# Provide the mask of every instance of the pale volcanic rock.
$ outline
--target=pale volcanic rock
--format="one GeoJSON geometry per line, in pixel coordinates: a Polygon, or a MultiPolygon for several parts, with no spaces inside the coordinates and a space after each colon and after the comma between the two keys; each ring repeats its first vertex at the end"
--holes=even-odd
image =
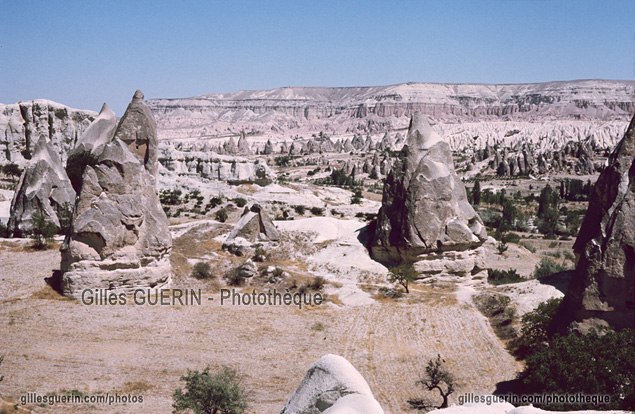
{"type": "Polygon", "coordinates": [[[635,328],[635,116],[626,133],[608,159],[608,164],[596,182],[590,197],[588,210],[573,248],[579,257],[575,271],[568,290],[552,325],[552,329],[560,329],[564,327],[585,332],[595,325],[610,325],[616,328],[635,328]]]}
{"type": "MultiPolygon", "coordinates": [[[[398,159],[393,166],[385,181],[381,208],[379,213],[375,234],[370,246],[373,256],[381,261],[392,262],[408,261],[413,262],[449,251],[468,251],[481,245],[487,238],[485,227],[480,218],[468,202],[465,189],[455,172],[450,147],[430,126],[421,113],[415,113],[412,118],[405,145],[398,159]]],[[[476,266],[473,259],[468,259],[469,264],[465,264],[458,269],[458,274],[470,273],[476,266]]],[[[457,269],[446,267],[448,273],[456,273],[457,269]]],[[[430,273],[438,273],[441,269],[428,269],[430,273]]]]}
{"type": "Polygon", "coordinates": [[[144,165],[155,181],[156,179],[158,164],[158,147],[157,128],[156,121],[149,107],[145,101],[143,93],[138,89],[134,94],[132,99],[118,125],[115,136],[126,144],[130,150],[144,165]]]}
{"type": "Polygon", "coordinates": [[[254,243],[275,241],[279,240],[279,234],[272,220],[259,204],[253,204],[250,208],[246,207],[240,218],[226,239],[223,243],[222,247],[232,252],[242,254],[254,243]]]}
{"type": "Polygon", "coordinates": [[[384,414],[383,410],[374,397],[367,383],[351,363],[341,356],[328,354],[322,357],[311,366],[303,380],[282,409],[281,414],[384,414]]]}
{"type": "Polygon", "coordinates": [[[104,103],[98,115],[91,124],[87,127],[78,140],[70,155],[85,152],[89,152],[97,156],[102,152],[104,147],[111,141],[117,128],[117,119],[115,113],[104,103]]]}
{"type": "Polygon", "coordinates": [[[69,151],[74,147],[77,140],[97,115],[94,111],[78,110],[48,100],[41,99],[37,100],[21,102],[7,105],[0,104],[0,147],[4,150],[0,151],[0,164],[13,162],[23,167],[27,164],[29,156],[34,152],[36,144],[44,137],[48,140],[64,162],[69,151]]]}
{"type": "Polygon", "coordinates": [[[61,225],[58,215],[67,212],[71,212],[75,202],[75,192],[65,171],[60,158],[53,146],[45,137],[41,137],[34,150],[33,156],[21,176],[10,207],[10,217],[8,223],[8,229],[13,235],[18,236],[33,230],[33,219],[35,214],[42,214],[46,221],[53,223],[60,229],[61,225]]]}
{"type": "MultiPolygon", "coordinates": [[[[64,295],[78,297],[84,289],[107,289],[114,292],[129,292],[137,288],[159,288],[169,285],[171,278],[171,267],[169,259],[172,244],[167,218],[161,206],[155,188],[155,182],[152,172],[157,170],[157,159],[148,156],[148,152],[133,154],[129,146],[117,137],[133,135],[148,138],[146,127],[148,120],[142,115],[130,113],[125,122],[121,122],[110,142],[104,146],[94,166],[86,166],[84,171],[70,231],[67,235],[61,250],[61,284],[64,295]],[[135,121],[141,123],[138,129],[133,125],[135,121]]],[[[110,134],[110,128],[95,128],[95,139],[99,141],[110,134]]],[[[139,104],[142,95],[136,93],[131,106],[139,104]]]]}

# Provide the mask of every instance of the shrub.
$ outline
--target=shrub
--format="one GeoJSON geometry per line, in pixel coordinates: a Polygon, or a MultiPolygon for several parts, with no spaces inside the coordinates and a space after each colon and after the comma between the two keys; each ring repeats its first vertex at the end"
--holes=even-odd
{"type": "Polygon", "coordinates": [[[213,197],[208,201],[207,206],[211,207],[209,209],[214,208],[221,204],[222,204],[222,199],[219,197],[213,197]]]}
{"type": "Polygon", "coordinates": [[[323,208],[315,207],[311,207],[310,211],[311,211],[312,214],[317,216],[321,216],[324,214],[324,210],[323,208]]]}
{"type": "Polygon", "coordinates": [[[301,205],[297,205],[293,207],[295,212],[300,215],[304,215],[306,208],[305,206],[301,205]]]}
{"type": "Polygon", "coordinates": [[[211,267],[208,263],[204,262],[199,262],[195,264],[191,273],[192,276],[198,279],[205,279],[212,278],[214,277],[212,273],[211,272],[211,267]]]}
{"type": "Polygon", "coordinates": [[[514,269],[506,270],[492,269],[488,269],[488,281],[490,284],[497,285],[520,282],[524,281],[523,277],[514,269]]]}
{"type": "Polygon", "coordinates": [[[361,204],[363,198],[361,189],[356,189],[353,193],[353,195],[351,199],[351,204],[361,204]]]}
{"type": "Polygon", "coordinates": [[[257,248],[256,249],[253,257],[253,261],[258,262],[263,262],[266,258],[266,252],[263,248],[259,247],[257,248]]]}
{"type": "Polygon", "coordinates": [[[499,255],[503,255],[508,249],[508,246],[506,242],[500,241],[497,245],[497,251],[499,255]]]}
{"type": "Polygon", "coordinates": [[[47,220],[46,216],[41,212],[34,213],[31,220],[33,229],[31,237],[33,240],[32,247],[38,250],[42,250],[48,248],[48,243],[53,241],[53,237],[58,231],[57,225],[47,220]]]}
{"type": "Polygon", "coordinates": [[[552,298],[544,302],[540,303],[536,309],[525,314],[521,320],[522,326],[521,331],[521,335],[516,342],[516,349],[515,354],[519,357],[523,359],[541,349],[547,346],[548,340],[547,330],[562,300],[561,298],[552,298]]]}
{"type": "Polygon", "coordinates": [[[244,283],[245,279],[244,275],[243,274],[240,270],[241,269],[237,267],[230,270],[225,274],[225,278],[230,286],[240,286],[244,283]]]}
{"type": "Polygon", "coordinates": [[[232,201],[240,208],[244,207],[247,203],[247,201],[245,198],[239,197],[238,198],[234,198],[232,201]]]}
{"type": "Polygon", "coordinates": [[[567,267],[559,263],[555,262],[549,258],[545,256],[536,267],[532,276],[537,279],[568,270],[567,267]]]}
{"type": "Polygon", "coordinates": [[[325,284],[326,283],[325,279],[321,276],[316,276],[313,280],[309,287],[314,290],[321,290],[325,284]]]}
{"type": "Polygon", "coordinates": [[[228,216],[227,212],[223,209],[216,211],[215,218],[216,220],[223,223],[227,220],[228,216]]]}
{"type": "MultiPolygon", "coordinates": [[[[609,397],[609,402],[602,406],[602,410],[622,410],[631,411],[635,410],[635,340],[635,330],[625,329],[618,333],[610,331],[600,334],[593,330],[587,335],[571,334],[563,337],[556,336],[545,346],[527,358],[525,371],[519,375],[523,394],[572,394],[601,395],[609,397]]],[[[567,404],[553,402],[548,405],[548,410],[597,410],[598,406],[587,402],[578,402],[567,404]]],[[[544,409],[547,405],[538,403],[537,406],[544,409]]]]}
{"type": "Polygon", "coordinates": [[[529,242],[525,240],[519,242],[519,245],[525,248],[531,252],[531,253],[535,253],[536,252],[536,248],[529,242]]]}
{"type": "Polygon", "coordinates": [[[389,268],[389,275],[388,279],[390,283],[397,283],[405,288],[406,293],[409,293],[409,283],[415,281],[418,275],[418,274],[410,264],[401,264],[401,265],[389,268]]]}
{"type": "Polygon", "coordinates": [[[2,167],[2,172],[7,175],[9,176],[18,177],[21,175],[23,170],[16,164],[14,163],[8,163],[2,167]]]}
{"type": "Polygon", "coordinates": [[[513,243],[518,244],[520,240],[520,236],[516,233],[510,232],[503,235],[501,240],[505,243],[513,243]]]}
{"type": "Polygon", "coordinates": [[[201,372],[188,370],[188,374],[179,378],[186,383],[184,392],[179,388],[173,393],[173,413],[181,413],[191,409],[196,414],[210,414],[214,413],[231,414],[241,414],[245,412],[248,406],[245,392],[239,381],[236,371],[224,365],[222,370],[214,374],[210,374],[208,366],[201,372]]]}

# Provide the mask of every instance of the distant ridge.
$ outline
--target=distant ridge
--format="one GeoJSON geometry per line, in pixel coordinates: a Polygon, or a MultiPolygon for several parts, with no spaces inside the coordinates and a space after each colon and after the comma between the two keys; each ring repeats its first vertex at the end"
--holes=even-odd
{"type": "Polygon", "coordinates": [[[188,98],[172,99],[156,99],[147,101],[155,114],[163,138],[175,138],[219,135],[243,130],[256,133],[284,136],[324,131],[331,134],[371,133],[406,128],[409,117],[416,111],[420,111],[435,123],[491,122],[495,121],[526,122],[541,122],[557,120],[584,121],[628,121],[634,112],[635,81],[591,79],[582,80],[511,84],[441,83],[410,82],[385,86],[351,87],[314,87],[292,86],[266,90],[249,90],[226,93],[207,94],[188,98]]]}

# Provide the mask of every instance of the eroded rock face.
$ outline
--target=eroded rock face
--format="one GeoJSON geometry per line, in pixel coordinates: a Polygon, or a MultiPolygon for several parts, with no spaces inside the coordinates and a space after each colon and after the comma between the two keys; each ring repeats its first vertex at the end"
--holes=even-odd
{"type": "MultiPolygon", "coordinates": [[[[455,172],[450,147],[439,135],[435,133],[421,114],[416,112],[411,121],[406,142],[398,159],[387,176],[374,239],[371,243],[372,254],[380,261],[391,262],[414,262],[421,260],[420,256],[449,251],[465,251],[480,246],[487,238],[486,230],[480,218],[468,202],[465,188],[455,172]]],[[[429,273],[437,273],[442,270],[431,269],[429,273]]],[[[466,268],[474,267],[474,263],[462,266],[466,268]]]]}
{"type": "Polygon", "coordinates": [[[156,179],[158,164],[158,148],[157,127],[155,119],[150,109],[144,100],[144,94],[138,89],[120,121],[114,136],[124,142],[135,156],[142,161],[145,166],[155,181],[156,179]]]}
{"type": "Polygon", "coordinates": [[[21,166],[26,166],[30,157],[35,152],[35,147],[41,138],[46,138],[60,156],[64,162],[68,153],[75,145],[78,138],[94,119],[97,114],[92,111],[77,110],[51,101],[40,99],[41,100],[27,101],[8,105],[0,104],[0,152],[0,164],[14,162],[21,166]]]}
{"type": "Polygon", "coordinates": [[[282,409],[281,414],[384,414],[383,410],[374,397],[367,383],[355,368],[343,357],[331,354],[327,354],[314,363],[309,369],[301,383],[282,409]]]}
{"type": "Polygon", "coordinates": [[[248,208],[246,207],[241,217],[236,224],[225,241],[222,247],[235,254],[242,255],[250,248],[253,243],[260,242],[275,241],[279,240],[279,234],[272,220],[262,209],[260,205],[255,204],[248,208]]]}
{"type": "MultiPolygon", "coordinates": [[[[61,228],[60,216],[67,215],[72,211],[75,201],[76,194],[67,175],[57,152],[51,143],[45,137],[41,137],[34,150],[33,156],[22,174],[11,204],[8,230],[16,236],[31,232],[33,228],[32,222],[34,215],[41,214],[50,222],[61,228]]],[[[70,219],[70,215],[64,219],[70,219]]]]}
{"type": "Polygon", "coordinates": [[[571,329],[584,332],[595,325],[610,325],[616,328],[635,328],[635,116],[626,133],[609,158],[608,165],[603,171],[595,184],[586,215],[573,248],[579,257],[575,272],[565,297],[552,326],[554,330],[567,326],[571,329]]]}
{"type": "Polygon", "coordinates": [[[157,171],[158,163],[156,155],[152,156],[153,138],[156,142],[156,134],[152,135],[152,120],[147,120],[141,93],[137,92],[124,117],[113,132],[114,114],[109,110],[102,110],[95,126],[91,125],[82,139],[83,150],[91,151],[97,158],[96,166],[87,165],[83,173],[80,192],[76,203],[70,232],[67,236],[61,249],[62,290],[65,295],[79,297],[84,289],[106,289],[116,292],[127,292],[137,288],[158,288],[168,285],[171,279],[171,269],[169,258],[172,243],[166,216],[160,204],[155,188],[155,178],[152,174],[157,171]],[[134,140],[127,143],[117,137],[128,139],[133,136],[134,140]],[[144,151],[131,152],[131,146],[144,151]]]}
{"type": "Polygon", "coordinates": [[[70,155],[81,153],[89,152],[97,156],[102,152],[104,148],[113,138],[117,125],[117,121],[115,113],[104,103],[98,115],[94,120],[81,135],[78,140],[70,155]]]}

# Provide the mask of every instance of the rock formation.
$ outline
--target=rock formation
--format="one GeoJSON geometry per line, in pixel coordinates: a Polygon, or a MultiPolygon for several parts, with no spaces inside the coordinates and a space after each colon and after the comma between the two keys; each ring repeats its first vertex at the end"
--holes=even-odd
{"type": "Polygon", "coordinates": [[[608,165],[597,180],[590,198],[586,215],[573,248],[579,258],[574,274],[562,304],[553,322],[552,329],[557,330],[567,326],[571,329],[584,332],[595,325],[610,325],[616,328],[635,328],[635,116],[626,133],[608,159],[608,165]]]}
{"type": "Polygon", "coordinates": [[[59,228],[69,224],[62,221],[69,220],[74,206],[76,194],[64,169],[61,159],[51,143],[45,137],[41,137],[34,149],[33,155],[20,179],[10,207],[10,217],[8,223],[8,229],[15,237],[32,231],[34,215],[42,214],[46,220],[53,223],[59,228]]]}
{"type": "Polygon", "coordinates": [[[223,244],[223,248],[240,255],[244,254],[246,249],[250,247],[252,243],[267,241],[277,241],[279,238],[279,234],[270,217],[262,209],[260,205],[254,204],[250,208],[246,207],[241,217],[236,224],[223,244]]]}
{"type": "Polygon", "coordinates": [[[343,357],[331,354],[327,354],[314,363],[309,369],[306,375],[298,387],[282,409],[281,414],[384,414],[383,410],[374,397],[367,383],[355,368],[343,357]]]}
{"type": "MultiPolygon", "coordinates": [[[[157,288],[168,285],[171,279],[171,268],[169,260],[171,241],[167,219],[157,196],[151,172],[157,170],[157,161],[148,155],[149,144],[143,151],[132,153],[129,146],[117,137],[129,136],[131,130],[135,136],[149,138],[153,131],[145,130],[144,126],[151,128],[153,123],[135,112],[134,106],[138,108],[140,95],[135,94],[128,117],[122,119],[110,142],[104,146],[94,166],[85,166],[70,232],[67,236],[61,249],[62,256],[61,267],[62,278],[61,282],[63,294],[78,297],[84,289],[106,289],[118,292],[125,292],[138,288],[157,288]]],[[[102,142],[112,133],[109,127],[100,128],[91,137],[97,142],[102,142]]]]}
{"type": "Polygon", "coordinates": [[[422,115],[418,112],[413,115],[404,147],[386,179],[375,234],[370,246],[373,256],[382,262],[418,262],[419,271],[434,273],[445,272],[467,274],[476,266],[468,251],[479,246],[487,239],[486,229],[480,218],[468,202],[465,188],[455,172],[450,147],[439,135],[435,133],[422,115]],[[439,255],[447,257],[449,261],[436,260],[426,263],[424,259],[439,259],[439,255]]]}
{"type": "Polygon", "coordinates": [[[158,165],[158,147],[157,128],[155,119],[150,109],[144,100],[144,94],[138,89],[134,94],[133,98],[120,121],[114,136],[124,142],[136,157],[141,160],[153,179],[156,180],[158,165]]]}
{"type": "Polygon", "coordinates": [[[100,154],[105,146],[111,141],[115,133],[117,126],[117,121],[115,113],[104,103],[98,115],[79,137],[74,148],[70,151],[70,155],[81,153],[89,152],[96,156],[100,154]]]}
{"type": "Polygon", "coordinates": [[[89,125],[97,114],[92,111],[77,110],[48,100],[36,100],[7,105],[0,104],[0,155],[0,165],[5,163],[12,162],[24,167],[33,153],[38,142],[44,137],[56,151],[64,163],[68,153],[75,145],[78,138],[89,125]]]}

